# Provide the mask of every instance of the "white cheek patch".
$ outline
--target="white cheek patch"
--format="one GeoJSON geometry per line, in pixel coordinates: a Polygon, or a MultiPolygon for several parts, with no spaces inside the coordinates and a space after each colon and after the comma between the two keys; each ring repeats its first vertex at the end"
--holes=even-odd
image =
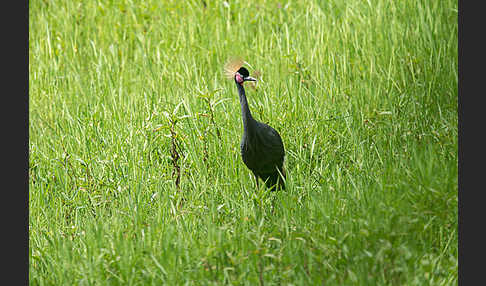
{"type": "Polygon", "coordinates": [[[243,81],[243,79],[238,73],[234,76],[236,77],[236,80],[238,83],[242,83],[243,81]]]}

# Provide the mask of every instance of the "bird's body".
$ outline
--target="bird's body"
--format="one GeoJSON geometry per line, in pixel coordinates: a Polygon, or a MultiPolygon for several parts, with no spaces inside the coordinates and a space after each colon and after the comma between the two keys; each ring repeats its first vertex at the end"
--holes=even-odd
{"type": "Polygon", "coordinates": [[[266,182],[267,187],[271,188],[278,183],[281,188],[284,188],[284,184],[280,177],[279,171],[284,177],[285,175],[283,167],[284,157],[284,149],[281,137],[274,128],[255,120],[254,122],[256,130],[260,130],[261,132],[251,132],[244,133],[241,143],[241,156],[244,163],[254,174],[257,180],[259,178],[266,182]]]}
{"type": "Polygon", "coordinates": [[[235,73],[235,82],[239,93],[243,125],[243,134],[241,142],[241,156],[244,163],[252,172],[255,176],[258,186],[258,178],[262,179],[268,188],[274,190],[274,188],[281,189],[285,188],[284,180],[285,178],[285,173],[283,165],[285,153],[283,143],[280,135],[275,129],[264,123],[257,121],[252,116],[248,104],[243,84],[244,80],[253,80],[246,69],[242,67],[235,73]]]}

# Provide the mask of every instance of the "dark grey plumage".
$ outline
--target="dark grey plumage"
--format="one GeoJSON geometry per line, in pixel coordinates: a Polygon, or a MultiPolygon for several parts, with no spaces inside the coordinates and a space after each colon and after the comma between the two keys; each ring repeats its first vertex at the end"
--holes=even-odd
{"type": "Polygon", "coordinates": [[[251,114],[243,85],[244,81],[256,81],[249,74],[247,68],[241,67],[235,74],[234,80],[238,90],[241,108],[244,132],[241,142],[241,155],[244,163],[252,172],[255,176],[258,187],[258,178],[262,179],[270,190],[280,189],[285,189],[285,171],[283,166],[285,153],[283,143],[281,137],[277,131],[268,125],[254,119],[251,114]]]}

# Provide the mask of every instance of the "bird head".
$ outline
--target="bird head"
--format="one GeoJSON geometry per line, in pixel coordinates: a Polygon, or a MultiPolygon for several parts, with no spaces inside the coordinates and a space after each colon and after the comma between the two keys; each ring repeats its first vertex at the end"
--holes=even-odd
{"type": "Polygon", "coordinates": [[[235,74],[235,81],[240,84],[243,84],[243,82],[248,81],[256,81],[256,79],[252,77],[249,76],[249,72],[245,67],[241,67],[235,74]]]}
{"type": "Polygon", "coordinates": [[[245,62],[243,60],[239,59],[232,59],[227,62],[224,69],[225,73],[228,78],[232,78],[236,81],[235,82],[241,85],[246,81],[258,81],[254,78],[249,76],[249,72],[246,68],[242,66],[245,62]]]}

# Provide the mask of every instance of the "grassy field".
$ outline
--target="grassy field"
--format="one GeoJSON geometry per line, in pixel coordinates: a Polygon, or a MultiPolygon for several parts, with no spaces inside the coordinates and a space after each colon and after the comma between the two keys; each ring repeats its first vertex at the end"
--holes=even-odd
{"type": "Polygon", "coordinates": [[[458,275],[457,188],[457,1],[338,1],[138,1],[38,1],[29,1],[29,274],[31,285],[451,285],[456,285],[458,275]],[[270,193],[257,187],[238,154],[242,125],[236,86],[222,74],[224,62],[232,56],[242,56],[250,65],[250,73],[260,72],[260,80],[256,88],[247,87],[247,95],[254,117],[273,126],[282,136],[286,150],[287,190],[270,193]]]}

